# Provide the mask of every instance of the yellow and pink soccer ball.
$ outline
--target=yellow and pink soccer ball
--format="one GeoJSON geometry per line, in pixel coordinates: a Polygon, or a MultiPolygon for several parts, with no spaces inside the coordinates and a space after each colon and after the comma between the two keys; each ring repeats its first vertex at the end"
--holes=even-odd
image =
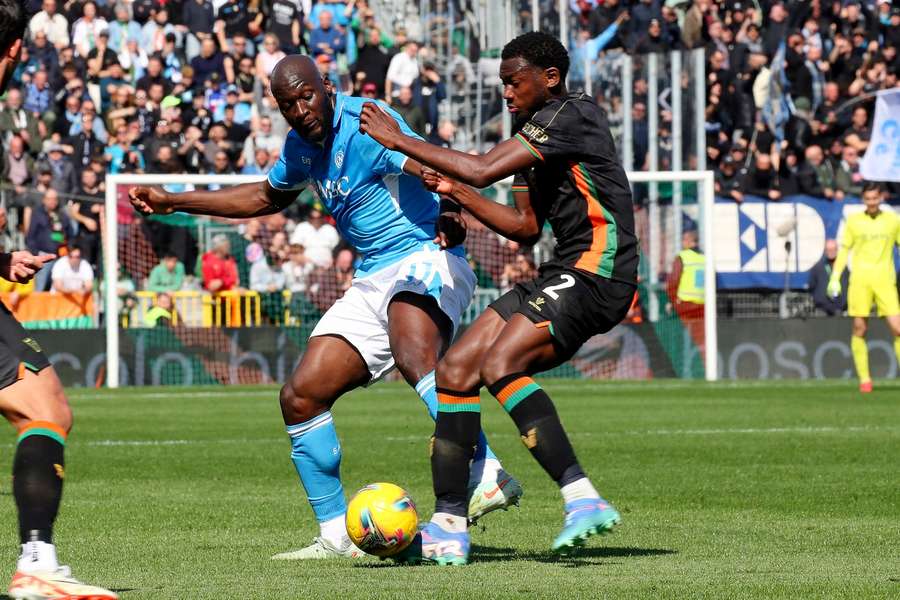
{"type": "Polygon", "coordinates": [[[346,528],[349,536],[356,546],[367,553],[381,557],[392,556],[404,550],[412,541],[417,532],[418,516],[415,505],[406,491],[395,484],[381,482],[370,484],[359,490],[349,502],[346,515],[346,528]]]}

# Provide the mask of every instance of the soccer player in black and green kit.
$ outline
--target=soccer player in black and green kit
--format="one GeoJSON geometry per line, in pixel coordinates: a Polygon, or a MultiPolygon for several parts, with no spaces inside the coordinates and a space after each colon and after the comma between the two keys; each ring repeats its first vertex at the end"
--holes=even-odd
{"type": "MultiPolygon", "coordinates": [[[[61,499],[65,469],[64,452],[67,437],[72,425],[72,414],[60,381],[40,346],[21,326],[6,306],[0,303],[0,412],[18,431],[13,468],[12,492],[18,511],[18,523],[21,551],[7,595],[13,600],[67,599],[72,600],[116,600],[118,595],[106,589],[84,584],[73,578],[68,566],[59,565],[52,534],[61,499]]],[[[18,64],[28,17],[22,0],[0,0],[0,96],[4,93],[14,70],[18,64]]],[[[27,251],[0,253],[0,277],[13,282],[27,282],[56,255],[46,254],[36,256],[27,251]]]]}
{"type": "Polygon", "coordinates": [[[588,94],[567,92],[564,81],[570,62],[562,43],[545,33],[531,32],[514,39],[503,48],[500,72],[507,108],[517,118],[518,133],[483,155],[472,155],[433,146],[402,134],[389,117],[372,105],[363,109],[360,129],[382,143],[434,169],[422,176],[431,188],[454,199],[478,219],[505,237],[531,244],[538,238],[544,220],[549,221],[557,242],[553,259],[543,265],[536,280],[518,285],[491,305],[450,349],[439,364],[436,377],[439,405],[431,458],[437,506],[431,522],[421,531],[421,546],[406,553],[407,559],[449,564],[466,564],[469,550],[466,516],[466,487],[469,464],[480,426],[479,388],[484,384],[513,418],[529,451],[560,487],[565,502],[565,525],[552,547],[560,552],[581,544],[589,535],[608,532],[620,519],[619,513],[599,495],[579,464],[551,400],[530,375],[564,363],[593,335],[611,330],[626,315],[635,293],[638,258],[630,186],[617,157],[605,114],[588,94]],[[511,175],[515,176],[513,190],[516,207],[508,207],[489,201],[459,182],[482,188],[511,175]]]}

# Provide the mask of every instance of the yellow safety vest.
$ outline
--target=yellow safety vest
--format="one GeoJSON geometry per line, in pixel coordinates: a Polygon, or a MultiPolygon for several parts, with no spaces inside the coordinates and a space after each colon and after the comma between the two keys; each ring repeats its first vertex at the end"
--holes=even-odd
{"type": "Polygon", "coordinates": [[[677,291],[677,298],[684,302],[689,302],[697,304],[704,304],[705,300],[705,264],[706,260],[704,256],[698,252],[692,249],[686,249],[681,251],[678,255],[682,262],[682,271],[677,291]]]}

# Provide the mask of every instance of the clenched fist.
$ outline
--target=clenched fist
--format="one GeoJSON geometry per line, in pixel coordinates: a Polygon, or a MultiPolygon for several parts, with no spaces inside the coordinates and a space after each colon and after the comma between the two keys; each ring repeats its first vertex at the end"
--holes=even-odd
{"type": "Polygon", "coordinates": [[[133,207],[139,212],[143,214],[170,214],[174,211],[169,194],[161,188],[137,186],[133,188],[129,191],[129,199],[133,207]]]}

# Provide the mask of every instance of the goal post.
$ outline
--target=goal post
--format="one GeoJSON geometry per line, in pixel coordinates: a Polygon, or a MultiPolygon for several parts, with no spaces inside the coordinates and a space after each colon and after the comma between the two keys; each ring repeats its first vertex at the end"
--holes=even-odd
{"type": "MultiPolygon", "coordinates": [[[[285,290],[285,302],[277,305],[282,317],[277,318],[251,290],[233,302],[195,287],[171,294],[178,310],[172,312],[185,326],[150,335],[141,318],[158,296],[141,285],[151,266],[158,264],[168,246],[150,245],[141,229],[155,224],[132,220],[133,214],[124,193],[134,185],[173,186],[229,186],[263,181],[262,175],[112,174],[106,176],[103,242],[105,341],[105,384],[112,389],[121,385],[264,382],[274,382],[287,373],[305,345],[306,336],[327,306],[306,292],[292,296],[285,290]],[[120,266],[133,283],[137,306],[124,318],[120,289],[120,266]]],[[[552,373],[563,377],[666,377],[718,379],[715,258],[713,251],[714,177],[711,171],[627,172],[632,188],[646,186],[651,191],[643,196],[635,212],[641,251],[641,301],[646,301],[644,322],[632,321],[607,336],[597,336],[598,343],[574,360],[578,367],[552,373]],[[683,219],[697,230],[705,259],[703,321],[683,319],[668,303],[674,303],[662,282],[680,248],[683,219]],[[636,355],[626,348],[639,337],[647,342],[636,355]],[[649,362],[664,365],[664,369],[644,368],[649,362]]],[[[514,282],[505,273],[517,251],[517,246],[476,223],[470,226],[466,249],[479,281],[479,289],[462,322],[467,324],[514,282]]],[[[219,233],[239,242],[238,224],[202,217],[191,225],[196,249],[191,265],[219,233]]],[[[553,239],[546,230],[543,242],[535,247],[533,267],[552,255],[553,239]]],[[[501,182],[490,192],[498,201],[509,203],[508,191],[501,182]]]]}
{"type": "MultiPolygon", "coordinates": [[[[713,228],[714,205],[715,201],[714,173],[710,171],[631,171],[626,174],[630,183],[646,183],[653,186],[665,183],[679,184],[686,183],[695,183],[698,187],[698,204],[699,208],[698,223],[700,243],[704,252],[705,264],[704,289],[704,376],[707,381],[716,381],[718,377],[717,304],[713,228]]],[[[649,241],[652,252],[658,252],[661,245],[660,239],[653,239],[653,232],[660,231],[659,214],[656,196],[651,193],[649,211],[651,239],[649,241]]],[[[673,211],[676,215],[675,229],[678,233],[676,239],[680,244],[681,222],[680,215],[682,194],[677,193],[673,195],[673,211]]],[[[656,257],[653,257],[650,264],[656,264],[656,257]]]]}

